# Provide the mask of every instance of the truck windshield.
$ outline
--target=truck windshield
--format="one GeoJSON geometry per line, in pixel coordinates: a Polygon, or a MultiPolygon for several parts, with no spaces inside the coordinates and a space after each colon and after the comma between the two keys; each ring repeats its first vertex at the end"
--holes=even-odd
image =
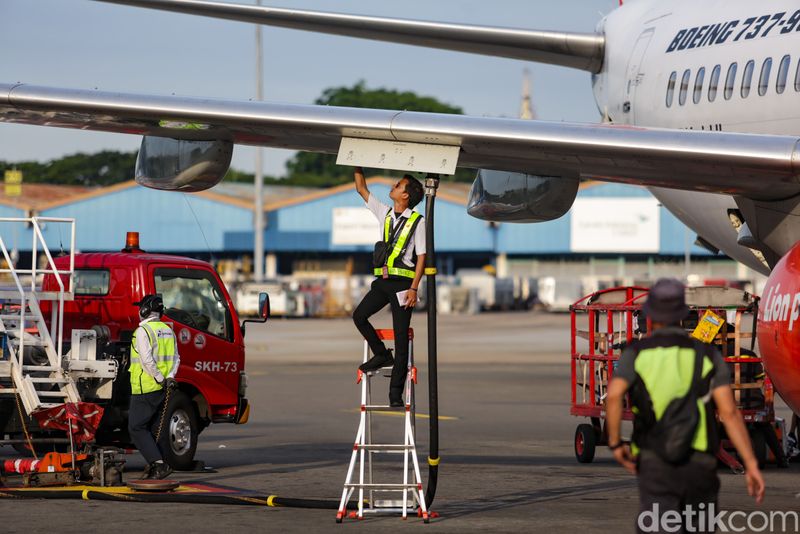
{"type": "Polygon", "coordinates": [[[232,330],[231,322],[232,320],[217,282],[210,273],[198,270],[174,269],[155,269],[155,284],[156,292],[161,294],[165,308],[165,315],[185,325],[223,338],[230,339],[232,330]]]}

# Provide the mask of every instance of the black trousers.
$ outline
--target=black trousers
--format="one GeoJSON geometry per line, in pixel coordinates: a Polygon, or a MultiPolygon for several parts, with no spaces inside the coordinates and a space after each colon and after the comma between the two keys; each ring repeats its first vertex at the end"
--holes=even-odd
{"type": "Polygon", "coordinates": [[[372,282],[370,290],[353,312],[353,319],[357,328],[368,344],[373,354],[379,355],[387,352],[387,348],[379,338],[374,328],[369,321],[369,318],[389,304],[391,308],[395,338],[394,356],[395,360],[391,377],[390,388],[396,389],[404,386],[407,372],[409,343],[408,334],[413,308],[406,308],[400,305],[396,293],[410,288],[412,282],[411,278],[377,278],[372,282]]]}
{"type": "Polygon", "coordinates": [[[638,462],[638,480],[640,499],[640,514],[637,518],[637,532],[677,532],[673,530],[659,528],[664,525],[658,520],[668,511],[674,511],[681,515],[683,526],[678,532],[710,532],[708,519],[710,510],[715,514],[719,512],[717,506],[720,483],[716,472],[717,464],[716,457],[709,454],[695,452],[686,463],[678,465],[667,463],[650,450],[642,450],[638,462]],[[684,511],[688,506],[693,513],[688,520],[684,511]],[[657,505],[657,513],[653,513],[657,505]]]}
{"type": "MultiPolygon", "coordinates": [[[[158,391],[139,395],[131,395],[128,417],[128,428],[131,439],[148,464],[163,459],[162,454],[155,440],[153,432],[157,430],[157,426],[160,421],[160,415],[162,404],[165,399],[165,392],[163,389],[158,391]]],[[[168,421],[165,421],[164,426],[168,426],[168,421]]],[[[168,432],[167,427],[161,432],[168,432]]]]}

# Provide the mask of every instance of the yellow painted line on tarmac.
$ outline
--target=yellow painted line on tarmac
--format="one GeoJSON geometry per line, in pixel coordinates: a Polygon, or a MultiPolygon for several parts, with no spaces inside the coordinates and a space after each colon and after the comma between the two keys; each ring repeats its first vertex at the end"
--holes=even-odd
{"type": "MultiPolygon", "coordinates": [[[[405,417],[405,411],[401,410],[392,410],[394,411],[387,410],[385,411],[382,410],[378,411],[371,411],[372,414],[396,417],[405,417]]],[[[439,420],[448,421],[459,420],[459,417],[451,416],[439,415],[439,420]]],[[[426,419],[430,419],[430,415],[417,412],[416,414],[415,414],[417,418],[426,419]]],[[[342,410],[348,413],[360,413],[360,409],[356,408],[354,409],[342,410]]]]}

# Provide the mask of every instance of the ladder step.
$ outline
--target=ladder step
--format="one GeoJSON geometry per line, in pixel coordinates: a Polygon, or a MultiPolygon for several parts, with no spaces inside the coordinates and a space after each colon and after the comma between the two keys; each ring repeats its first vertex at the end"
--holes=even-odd
{"type": "Polygon", "coordinates": [[[401,411],[405,410],[405,405],[398,407],[393,407],[389,405],[366,405],[361,407],[366,411],[385,411],[389,410],[394,411],[401,411]]]}
{"type": "Polygon", "coordinates": [[[17,393],[18,390],[15,388],[0,388],[0,394],[13,394],[17,393]]]}
{"type": "MultiPolygon", "coordinates": [[[[0,314],[0,320],[7,321],[20,321],[20,314],[0,314]]],[[[25,314],[23,317],[24,320],[29,321],[27,320],[34,321],[37,319],[36,315],[30,314],[25,314]]]]}
{"type": "MultiPolygon", "coordinates": [[[[59,300],[60,296],[59,292],[55,291],[40,291],[38,290],[35,292],[36,298],[39,302],[47,300],[59,300]]],[[[16,290],[0,290],[0,299],[19,301],[20,299],[20,292],[16,290]]],[[[64,291],[63,295],[64,301],[70,301],[74,300],[74,293],[64,291]]],[[[24,290],[26,299],[30,300],[32,293],[30,290],[24,290]]]]}
{"type": "Polygon", "coordinates": [[[60,391],[38,391],[37,389],[37,393],[39,397],[63,397],[65,398],[69,396],[68,393],[67,393],[60,391]]]}
{"type": "Polygon", "coordinates": [[[40,403],[38,406],[37,410],[40,410],[54,407],[63,405],[63,403],[40,403]]]}
{"type": "Polygon", "coordinates": [[[374,489],[397,490],[414,489],[418,489],[420,485],[416,484],[378,484],[374,483],[370,484],[366,483],[362,484],[356,483],[345,483],[343,487],[350,488],[355,488],[374,489]]]}
{"type": "MultiPolygon", "coordinates": [[[[46,347],[47,343],[43,339],[35,338],[33,339],[26,339],[24,343],[25,346],[46,347]]],[[[11,340],[13,347],[19,347],[21,344],[18,338],[12,338],[11,340]]]]}
{"type": "Polygon", "coordinates": [[[44,372],[60,371],[63,370],[59,367],[51,366],[23,365],[22,368],[23,371],[44,372]]]}
{"type": "Polygon", "coordinates": [[[361,450],[382,451],[401,451],[410,450],[414,448],[412,445],[392,444],[356,444],[357,449],[361,450]]]}
{"type": "Polygon", "coordinates": [[[67,380],[60,378],[47,377],[43,378],[30,378],[30,382],[34,383],[61,384],[67,383],[67,380]]]}

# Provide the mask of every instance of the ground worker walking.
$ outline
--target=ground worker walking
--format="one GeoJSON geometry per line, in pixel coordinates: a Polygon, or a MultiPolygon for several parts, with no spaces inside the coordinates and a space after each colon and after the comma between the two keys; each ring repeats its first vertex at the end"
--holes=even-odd
{"type": "Polygon", "coordinates": [[[690,338],[679,323],[688,314],[684,285],[676,279],[660,279],[651,288],[643,310],[652,322],[652,334],[647,338],[634,342],[623,351],[608,390],[607,405],[608,442],[616,460],[630,472],[638,475],[640,507],[637,525],[638,532],[709,532],[715,528],[708,520],[717,508],[719,481],[716,473],[717,461],[715,455],[719,445],[714,407],[743,462],[748,492],[760,504],[764,495],[764,483],[742,418],[735,404],[729,381],[729,372],[719,352],[713,347],[690,338]],[[634,431],[630,445],[622,442],[620,431],[624,396],[629,391],[634,413],[634,431]],[[663,518],[675,519],[677,512],[683,529],[672,531],[663,518]]]}
{"type": "Polygon", "coordinates": [[[402,393],[407,371],[408,357],[408,334],[412,312],[416,304],[419,285],[423,274],[426,249],[424,218],[412,209],[422,200],[424,193],[422,184],[411,175],[406,175],[394,184],[389,195],[393,203],[392,207],[382,203],[369,192],[362,169],[357,167],[354,174],[356,189],[381,224],[380,240],[376,243],[373,258],[373,266],[376,279],[372,282],[370,290],[354,311],[353,318],[357,328],[367,342],[374,356],[358,368],[365,372],[371,372],[393,364],[389,394],[390,405],[396,408],[403,405],[402,393]],[[391,307],[395,340],[395,357],[379,338],[368,318],[384,308],[388,303],[391,307]]]}
{"type": "Polygon", "coordinates": [[[150,479],[164,479],[172,473],[172,468],[164,462],[162,454],[151,431],[152,427],[161,423],[159,416],[168,390],[176,387],[177,383],[174,379],[179,366],[179,357],[175,335],[170,327],[159,319],[164,308],[162,298],[157,295],[147,295],[133,305],[139,305],[139,314],[141,321],[132,338],[130,367],[131,397],[128,418],[129,433],[135,445],[148,463],[143,478],[150,479]]]}

